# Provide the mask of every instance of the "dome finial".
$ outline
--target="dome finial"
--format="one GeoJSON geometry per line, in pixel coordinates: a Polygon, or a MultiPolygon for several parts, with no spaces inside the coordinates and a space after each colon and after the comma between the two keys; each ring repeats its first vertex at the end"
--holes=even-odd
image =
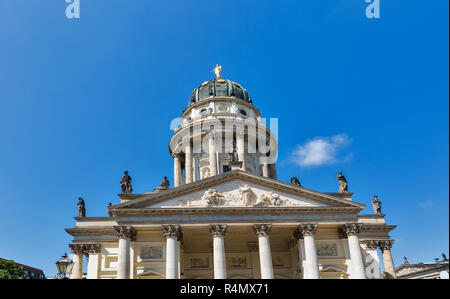
{"type": "Polygon", "coordinates": [[[223,67],[217,64],[216,65],[215,69],[214,69],[210,72],[214,72],[216,76],[216,79],[222,79],[221,74],[222,68],[223,67]]]}

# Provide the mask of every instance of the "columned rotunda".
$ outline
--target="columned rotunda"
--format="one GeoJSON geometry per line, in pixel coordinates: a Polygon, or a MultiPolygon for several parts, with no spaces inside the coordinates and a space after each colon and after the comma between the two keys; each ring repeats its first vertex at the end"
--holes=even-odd
{"type": "Polygon", "coordinates": [[[377,197],[373,199],[374,214],[366,215],[360,214],[366,205],[352,201],[352,193],[347,190],[347,182],[341,171],[338,176],[337,193],[321,192],[304,188],[294,176],[289,183],[277,180],[276,159],[278,146],[275,129],[268,126],[245,89],[240,84],[221,77],[221,66],[216,66],[216,79],[205,82],[192,92],[188,108],[183,111],[180,124],[169,141],[169,152],[173,159],[173,188],[166,177],[152,192],[132,193],[131,178],[126,172],[121,181],[120,204],[107,206],[109,217],[85,217],[84,200],[79,201],[80,216],[75,217],[76,226],[65,230],[74,238],[70,245],[74,258],[72,279],[82,278],[83,262],[87,260],[87,278],[151,279],[156,278],[178,279],[211,278],[259,278],[268,279],[279,278],[312,279],[324,278],[349,279],[382,278],[380,263],[384,264],[384,278],[395,278],[394,265],[390,251],[393,243],[388,233],[397,226],[386,224],[377,197]],[[378,255],[380,248],[382,260],[378,255]]]}

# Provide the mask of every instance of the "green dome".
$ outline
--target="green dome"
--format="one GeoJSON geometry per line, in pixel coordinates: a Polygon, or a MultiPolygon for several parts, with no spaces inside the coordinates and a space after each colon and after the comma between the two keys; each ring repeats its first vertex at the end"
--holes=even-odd
{"type": "Polygon", "coordinates": [[[204,82],[197,88],[193,92],[189,102],[189,106],[190,106],[200,101],[214,97],[233,97],[247,102],[251,104],[252,101],[246,89],[245,89],[239,84],[235,82],[225,79],[216,79],[204,82]]]}

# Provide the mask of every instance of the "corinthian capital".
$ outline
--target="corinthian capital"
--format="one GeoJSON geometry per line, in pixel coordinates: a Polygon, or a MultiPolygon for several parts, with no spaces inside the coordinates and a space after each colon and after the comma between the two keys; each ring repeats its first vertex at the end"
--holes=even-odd
{"type": "Polygon", "coordinates": [[[162,225],[161,227],[163,231],[164,236],[167,238],[177,238],[177,240],[181,240],[182,236],[181,229],[179,225],[162,225]]]}
{"type": "Polygon", "coordinates": [[[349,236],[356,236],[360,233],[362,225],[357,223],[352,223],[348,224],[345,224],[342,230],[344,234],[348,237],[349,236]]]}
{"type": "Polygon", "coordinates": [[[134,241],[136,238],[136,231],[130,226],[114,226],[113,228],[116,235],[117,237],[118,235],[119,239],[127,239],[131,241],[134,241]]]}
{"type": "Polygon", "coordinates": [[[379,246],[382,252],[386,250],[390,250],[392,248],[394,241],[395,240],[380,240],[379,242],[379,246]]]}
{"type": "Polygon", "coordinates": [[[227,230],[227,226],[225,225],[210,225],[209,228],[209,230],[212,236],[214,237],[219,236],[224,237],[225,234],[227,230]]]}
{"type": "Polygon", "coordinates": [[[368,249],[377,249],[379,245],[379,241],[377,240],[364,240],[360,242],[363,243],[366,247],[368,249]]]}
{"type": "Polygon", "coordinates": [[[69,248],[71,249],[72,253],[77,254],[83,254],[85,250],[85,245],[83,244],[69,244],[69,248]]]}
{"type": "Polygon", "coordinates": [[[271,231],[272,225],[270,224],[255,224],[253,227],[255,232],[257,236],[269,236],[269,235],[271,231]]]}
{"type": "Polygon", "coordinates": [[[296,235],[297,237],[302,236],[314,236],[317,230],[318,224],[315,224],[309,223],[307,224],[300,225],[297,231],[296,235]]]}
{"type": "Polygon", "coordinates": [[[86,254],[93,254],[100,253],[101,251],[101,244],[86,244],[85,247],[86,254]]]}

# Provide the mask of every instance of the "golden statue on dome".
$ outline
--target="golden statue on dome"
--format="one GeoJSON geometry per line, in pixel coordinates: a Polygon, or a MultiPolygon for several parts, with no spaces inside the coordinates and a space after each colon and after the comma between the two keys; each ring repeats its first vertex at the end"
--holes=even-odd
{"type": "Polygon", "coordinates": [[[214,69],[210,72],[214,72],[216,76],[216,79],[222,79],[221,74],[222,68],[223,67],[217,64],[216,65],[215,69],[214,69]]]}

